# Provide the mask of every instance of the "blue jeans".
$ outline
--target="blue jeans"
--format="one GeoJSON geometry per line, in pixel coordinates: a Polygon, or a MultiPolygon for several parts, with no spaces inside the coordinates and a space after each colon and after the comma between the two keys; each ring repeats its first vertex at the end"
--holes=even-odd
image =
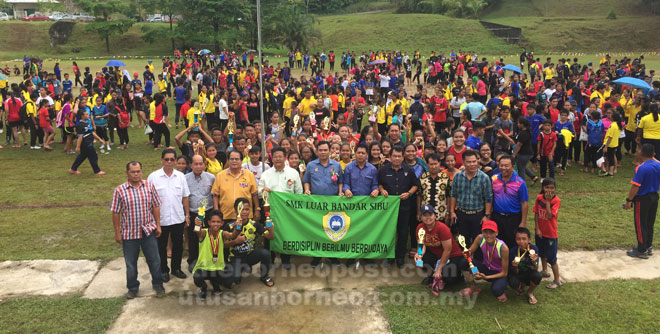
{"type": "MultiPolygon", "coordinates": [[[[491,291],[495,297],[498,297],[505,293],[507,286],[508,281],[507,277],[501,277],[499,278],[486,280],[491,283],[491,291]]],[[[478,269],[482,273],[486,275],[493,275],[499,273],[488,269],[483,263],[483,262],[477,259],[473,259],[473,263],[478,269]]],[[[466,270],[465,266],[463,269],[466,270]]]]}
{"type": "Polygon", "coordinates": [[[143,238],[137,239],[123,240],[122,245],[126,267],[127,288],[136,292],[139,288],[140,283],[137,278],[138,274],[137,263],[141,248],[147,262],[152,279],[152,286],[154,287],[163,286],[163,281],[160,269],[160,258],[158,250],[157,240],[153,231],[150,235],[143,234],[143,238]]]}

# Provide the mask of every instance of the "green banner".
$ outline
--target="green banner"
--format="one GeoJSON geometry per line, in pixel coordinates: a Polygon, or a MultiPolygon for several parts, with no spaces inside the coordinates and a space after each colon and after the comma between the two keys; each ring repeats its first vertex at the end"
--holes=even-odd
{"type": "Polygon", "coordinates": [[[275,237],[270,250],[287,254],[320,257],[347,258],[393,258],[395,253],[395,237],[400,200],[396,196],[372,198],[368,196],[357,196],[350,198],[335,196],[305,195],[273,192],[270,198],[271,217],[274,223],[275,237]]]}

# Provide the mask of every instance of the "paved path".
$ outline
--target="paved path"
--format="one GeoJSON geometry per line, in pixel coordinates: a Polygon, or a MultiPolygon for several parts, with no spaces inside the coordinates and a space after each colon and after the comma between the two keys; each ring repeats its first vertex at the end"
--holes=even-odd
{"type": "MultiPolygon", "coordinates": [[[[205,301],[198,299],[191,275],[186,279],[171,278],[165,285],[168,295],[161,299],[153,297],[148,269],[142,257],[139,262],[139,277],[141,288],[137,299],[127,301],[121,313],[109,329],[109,333],[158,332],[204,332],[213,330],[282,333],[310,332],[323,328],[330,333],[378,333],[389,332],[389,327],[379,303],[376,286],[418,284],[425,275],[411,264],[402,270],[374,265],[363,265],[358,269],[328,266],[312,269],[304,258],[294,258],[294,269],[286,271],[277,266],[272,272],[276,285],[269,289],[258,280],[259,269],[255,267],[252,274],[245,274],[240,285],[217,296],[210,295],[205,301]]],[[[84,298],[106,298],[122,296],[126,292],[124,261],[120,257],[100,268],[100,262],[61,260],[6,261],[0,263],[0,298],[34,295],[58,295],[82,293],[84,298]]],[[[625,279],[660,279],[660,254],[645,260],[628,258],[622,250],[560,252],[558,256],[562,278],[567,282],[582,282],[620,278],[625,279]]]]}

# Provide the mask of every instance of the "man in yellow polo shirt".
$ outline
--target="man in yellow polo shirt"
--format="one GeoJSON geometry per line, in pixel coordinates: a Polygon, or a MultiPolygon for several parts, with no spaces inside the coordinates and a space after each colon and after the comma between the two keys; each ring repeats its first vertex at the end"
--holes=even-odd
{"type": "Polygon", "coordinates": [[[624,112],[627,116],[625,130],[625,135],[624,146],[626,150],[626,154],[635,153],[637,144],[635,140],[636,138],[637,125],[636,120],[637,115],[641,110],[642,106],[643,92],[644,91],[638,90],[635,94],[634,98],[627,98],[623,104],[624,112]]]}
{"type": "Polygon", "coordinates": [[[605,94],[604,96],[605,90],[605,84],[601,82],[597,84],[596,89],[590,96],[590,101],[593,101],[597,96],[600,100],[598,108],[602,110],[603,106],[605,102],[605,94]]]}
{"type": "Polygon", "coordinates": [[[225,220],[235,220],[237,216],[234,207],[234,203],[237,198],[247,198],[250,202],[250,213],[249,217],[256,220],[260,220],[260,209],[257,193],[258,190],[254,174],[247,169],[241,168],[241,163],[243,159],[243,154],[237,150],[233,150],[228,154],[227,163],[229,168],[218,173],[211,190],[213,198],[213,209],[221,211],[225,220]]]}
{"type": "Polygon", "coordinates": [[[304,116],[308,116],[314,109],[317,103],[317,101],[313,96],[312,98],[312,93],[311,89],[307,87],[307,88],[304,89],[304,94],[305,96],[301,101],[299,105],[301,114],[304,116]]]}

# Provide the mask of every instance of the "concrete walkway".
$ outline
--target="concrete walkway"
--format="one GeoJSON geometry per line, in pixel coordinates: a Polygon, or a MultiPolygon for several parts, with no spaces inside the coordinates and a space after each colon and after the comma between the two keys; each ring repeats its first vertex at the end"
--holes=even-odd
{"type": "MultiPolygon", "coordinates": [[[[276,285],[270,289],[259,281],[259,267],[254,267],[251,274],[245,274],[240,285],[217,296],[210,294],[206,300],[198,299],[190,273],[186,279],[172,278],[165,285],[168,295],[164,298],[155,298],[150,282],[150,275],[144,259],[140,259],[138,267],[141,286],[138,298],[126,302],[121,313],[109,329],[109,333],[156,332],[204,332],[217,330],[280,333],[310,332],[324,327],[324,332],[335,333],[355,332],[360,333],[381,333],[390,331],[375,288],[379,286],[419,284],[425,274],[409,262],[405,269],[385,268],[380,265],[362,265],[359,269],[327,265],[314,269],[309,266],[307,258],[294,257],[294,267],[290,270],[283,270],[277,264],[271,273],[276,285]]],[[[0,265],[0,298],[33,295],[59,295],[82,293],[84,298],[100,298],[121,297],[126,291],[124,258],[118,258],[99,268],[99,261],[44,260],[22,261],[4,261],[0,265]]],[[[615,279],[660,279],[660,254],[645,260],[628,258],[623,250],[559,252],[558,259],[562,279],[568,283],[615,279]]]]}

